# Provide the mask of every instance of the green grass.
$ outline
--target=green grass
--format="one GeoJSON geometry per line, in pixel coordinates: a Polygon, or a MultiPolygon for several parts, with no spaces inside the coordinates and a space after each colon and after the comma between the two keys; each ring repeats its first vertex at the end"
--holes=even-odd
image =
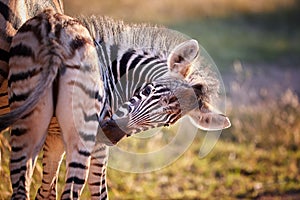
{"type": "Polygon", "coordinates": [[[168,26],[173,29],[177,30],[198,40],[199,42],[207,51],[215,61],[217,65],[220,69],[227,70],[236,59],[247,63],[284,63],[290,65],[299,65],[300,61],[299,57],[300,53],[300,26],[296,26],[295,19],[299,19],[300,15],[298,10],[291,10],[284,15],[280,12],[268,14],[243,15],[233,16],[226,18],[212,18],[205,20],[199,19],[168,26]]]}

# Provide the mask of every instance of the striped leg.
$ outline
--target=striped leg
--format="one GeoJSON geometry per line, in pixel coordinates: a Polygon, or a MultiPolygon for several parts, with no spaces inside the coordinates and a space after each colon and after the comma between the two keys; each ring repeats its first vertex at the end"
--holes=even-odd
{"type": "Polygon", "coordinates": [[[95,144],[95,138],[98,126],[98,120],[97,113],[99,113],[101,108],[95,94],[98,94],[97,89],[93,89],[93,83],[88,91],[85,87],[91,79],[89,76],[85,77],[85,75],[77,69],[67,69],[64,75],[62,75],[59,81],[60,85],[59,90],[58,102],[56,111],[58,120],[61,127],[63,137],[66,148],[66,163],[67,169],[66,180],[66,184],[62,195],[62,199],[78,199],[81,193],[88,176],[88,171],[90,163],[90,156],[95,144]],[[94,94],[89,94],[90,92],[94,94]]]}
{"type": "Polygon", "coordinates": [[[43,175],[42,184],[37,193],[36,199],[56,199],[56,184],[58,176],[59,168],[61,162],[63,158],[64,152],[64,146],[62,140],[62,138],[60,132],[60,128],[55,117],[51,119],[51,122],[50,127],[48,133],[43,149],[44,150],[43,157],[43,175]]]}
{"type": "Polygon", "coordinates": [[[66,151],[66,163],[67,169],[66,180],[66,184],[62,195],[62,199],[78,199],[87,180],[90,161],[91,153],[94,148],[96,135],[99,125],[98,118],[98,114],[103,106],[102,101],[104,90],[99,73],[99,68],[95,66],[95,60],[84,56],[91,55],[97,55],[93,48],[89,49],[90,45],[86,43],[86,47],[81,44],[83,46],[74,46],[79,48],[78,51],[82,50],[83,60],[79,60],[78,64],[74,67],[74,59],[71,60],[72,65],[67,61],[63,64],[66,66],[66,70],[60,75],[59,82],[59,91],[56,111],[56,115],[61,128],[66,151]]]}
{"type": "Polygon", "coordinates": [[[59,68],[57,101],[55,112],[61,128],[66,151],[66,162],[67,166],[66,183],[62,199],[78,199],[87,178],[90,159],[90,155],[94,147],[96,134],[98,129],[98,115],[103,105],[104,88],[102,84],[99,70],[97,53],[95,49],[93,41],[88,32],[78,21],[60,14],[54,14],[52,10],[48,10],[35,17],[22,26],[13,41],[11,51],[9,84],[10,88],[9,92],[12,109],[20,105],[15,103],[28,98],[34,99],[37,94],[38,103],[32,101],[35,106],[33,111],[21,118],[12,128],[12,151],[11,174],[14,194],[12,198],[21,199],[28,198],[30,179],[37,154],[45,140],[47,131],[53,112],[53,106],[52,83],[57,74],[57,69],[59,68]]]}
{"type": "Polygon", "coordinates": [[[96,200],[102,199],[100,200],[108,199],[107,189],[106,178],[106,170],[108,154],[108,148],[105,144],[99,143],[97,143],[91,155],[92,156],[90,166],[90,168],[88,180],[89,189],[91,194],[91,199],[96,200]]]}
{"type": "Polygon", "coordinates": [[[108,199],[108,192],[106,178],[106,172],[107,162],[106,164],[105,162],[104,167],[102,171],[101,182],[100,198],[102,200],[108,199]]]}
{"type": "MultiPolygon", "coordinates": [[[[46,137],[48,126],[49,126],[53,111],[52,95],[51,88],[45,97],[41,99],[37,107],[33,112],[26,116],[11,127],[11,137],[10,141],[11,147],[10,173],[13,191],[12,199],[29,199],[29,191],[31,179],[37,156],[41,148],[44,143],[46,137]]],[[[12,102],[12,96],[11,99],[12,102]]]]}
{"type": "MultiPolygon", "coordinates": [[[[93,139],[94,138],[93,131],[91,134],[87,134],[86,128],[88,128],[83,124],[77,128],[73,120],[72,111],[71,105],[68,102],[68,105],[59,102],[57,115],[61,128],[65,145],[66,145],[66,165],[67,169],[66,174],[66,184],[61,197],[63,199],[77,199],[79,198],[87,178],[88,170],[90,159],[90,154],[95,142],[93,139]],[[70,113],[64,112],[59,111],[66,109],[70,113]]],[[[81,117],[80,115],[75,117],[81,117]]]]}
{"type": "MultiPolygon", "coordinates": [[[[28,110],[34,110],[25,115],[11,127],[11,138],[10,142],[12,147],[11,160],[10,165],[12,186],[13,190],[13,199],[27,199],[29,194],[30,181],[38,152],[40,151],[45,140],[50,122],[53,115],[53,90],[50,82],[54,77],[55,75],[51,73],[47,73],[47,77],[50,77],[49,82],[45,79],[45,70],[58,68],[52,58],[52,54],[39,56],[38,53],[42,52],[39,39],[44,37],[44,35],[38,35],[41,37],[37,39],[35,34],[24,26],[14,37],[11,45],[9,65],[10,69],[8,79],[8,88],[9,100],[12,110],[22,105],[25,99],[38,99],[37,105],[24,107],[28,110]],[[44,94],[40,96],[35,96],[34,90],[39,87],[44,94]],[[49,85],[43,87],[40,85],[41,79],[42,80],[49,85]]],[[[35,26],[35,31],[44,34],[44,27],[35,26]]]]}
{"type": "MultiPolygon", "coordinates": [[[[9,111],[8,94],[7,91],[7,80],[4,80],[2,84],[2,86],[0,86],[0,113],[1,115],[4,114],[8,113],[9,111]]],[[[1,85],[1,80],[0,83],[1,85]]]]}

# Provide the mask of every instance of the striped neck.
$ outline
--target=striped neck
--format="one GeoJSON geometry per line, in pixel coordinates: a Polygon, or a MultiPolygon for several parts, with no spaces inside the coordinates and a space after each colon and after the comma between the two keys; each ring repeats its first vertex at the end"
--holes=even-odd
{"type": "Polygon", "coordinates": [[[165,75],[168,71],[167,60],[169,53],[174,47],[187,39],[188,38],[179,33],[162,27],[152,26],[144,24],[139,25],[135,24],[125,24],[121,21],[116,21],[106,17],[96,17],[84,18],[79,18],[93,37],[98,51],[100,71],[101,71],[107,96],[106,99],[112,113],[122,104],[127,101],[133,96],[135,91],[142,86],[143,83],[147,82],[151,82],[156,79],[165,75]]]}
{"type": "Polygon", "coordinates": [[[146,82],[151,82],[159,77],[161,77],[168,72],[167,59],[167,55],[153,53],[153,50],[149,49],[135,49],[129,48],[124,50],[119,46],[115,45],[108,45],[103,42],[101,43],[96,42],[99,58],[99,63],[105,85],[108,102],[113,112],[121,105],[125,102],[129,100],[140,87],[146,82]]]}

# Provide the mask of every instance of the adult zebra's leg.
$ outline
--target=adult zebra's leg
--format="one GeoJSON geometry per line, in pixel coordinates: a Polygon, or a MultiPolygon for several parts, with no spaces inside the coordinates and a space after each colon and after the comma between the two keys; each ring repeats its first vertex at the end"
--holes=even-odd
{"type": "MultiPolygon", "coordinates": [[[[52,89],[50,88],[45,97],[42,98],[38,104],[35,110],[16,122],[11,129],[11,135],[10,142],[11,146],[10,173],[13,191],[12,199],[29,199],[29,194],[31,179],[37,156],[43,145],[46,137],[47,131],[53,112],[52,93],[52,89]]],[[[16,105],[14,102],[12,105],[16,105]]]]}
{"type": "Polygon", "coordinates": [[[98,115],[103,108],[104,90],[100,69],[98,55],[92,38],[88,31],[78,20],[70,18],[66,16],[55,14],[53,21],[59,19],[55,26],[55,36],[57,36],[59,47],[57,54],[60,55],[63,62],[58,79],[58,95],[56,109],[56,115],[61,128],[64,143],[66,152],[66,183],[61,199],[78,199],[87,180],[91,154],[95,144],[97,131],[99,126],[98,115]]]}
{"type": "MultiPolygon", "coordinates": [[[[84,185],[87,179],[88,169],[89,169],[90,155],[94,145],[95,141],[91,141],[85,140],[89,138],[93,138],[92,134],[85,137],[87,131],[85,129],[88,127],[83,123],[76,126],[77,122],[74,122],[73,118],[80,118],[83,116],[72,114],[72,102],[71,98],[66,97],[65,99],[70,100],[67,104],[66,101],[58,101],[57,114],[58,121],[61,126],[62,133],[66,151],[66,184],[61,197],[63,199],[79,199],[84,185]]],[[[64,91],[63,89],[60,91],[64,91]]]]}
{"type": "Polygon", "coordinates": [[[88,182],[89,188],[91,195],[91,199],[97,200],[102,199],[100,200],[108,199],[107,187],[106,180],[106,171],[108,155],[108,146],[102,143],[97,143],[91,155],[91,160],[89,173],[88,182]]]}
{"type": "Polygon", "coordinates": [[[78,199],[87,180],[90,163],[91,154],[96,142],[96,134],[99,126],[98,115],[102,106],[101,98],[96,97],[103,94],[103,93],[96,84],[87,82],[92,80],[90,76],[85,77],[85,73],[77,69],[67,69],[64,75],[62,75],[59,81],[60,85],[56,113],[57,118],[60,125],[65,146],[66,152],[66,166],[67,170],[66,177],[66,184],[62,195],[62,199],[78,199]]]}
{"type": "Polygon", "coordinates": [[[56,185],[58,177],[59,167],[64,155],[64,146],[62,141],[62,137],[60,133],[60,128],[57,122],[57,121],[56,117],[53,117],[51,121],[51,122],[46,140],[43,149],[44,153],[43,154],[43,173],[42,184],[39,189],[37,193],[36,199],[56,199],[56,185]]]}

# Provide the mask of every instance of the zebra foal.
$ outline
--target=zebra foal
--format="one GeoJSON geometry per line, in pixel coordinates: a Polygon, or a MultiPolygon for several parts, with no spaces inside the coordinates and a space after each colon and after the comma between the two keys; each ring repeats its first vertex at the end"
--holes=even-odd
{"type": "MultiPolygon", "coordinates": [[[[92,191],[91,198],[106,199],[107,193],[105,177],[107,160],[107,146],[118,142],[123,136],[137,133],[154,127],[165,126],[172,124],[185,115],[189,115],[197,126],[204,129],[220,129],[227,128],[230,124],[228,118],[211,110],[209,105],[210,97],[216,91],[193,74],[194,62],[197,58],[199,53],[199,47],[197,42],[173,33],[170,38],[170,32],[166,29],[144,25],[128,25],[106,18],[82,18],[78,20],[56,13],[51,10],[46,10],[24,24],[13,39],[10,52],[12,56],[9,62],[8,91],[12,111],[6,115],[0,116],[0,130],[12,125],[12,140],[11,176],[13,187],[13,198],[27,199],[32,171],[38,153],[45,140],[47,129],[54,114],[61,129],[66,152],[67,171],[64,191],[61,199],[78,199],[88,176],[91,164],[90,177],[101,177],[101,181],[89,182],[92,191]],[[29,137],[33,139],[29,144],[25,138],[29,137]],[[181,83],[174,85],[169,82],[181,83]],[[121,79],[125,77],[125,82],[121,79]]],[[[49,149],[55,144],[49,144],[49,149]]]]}

